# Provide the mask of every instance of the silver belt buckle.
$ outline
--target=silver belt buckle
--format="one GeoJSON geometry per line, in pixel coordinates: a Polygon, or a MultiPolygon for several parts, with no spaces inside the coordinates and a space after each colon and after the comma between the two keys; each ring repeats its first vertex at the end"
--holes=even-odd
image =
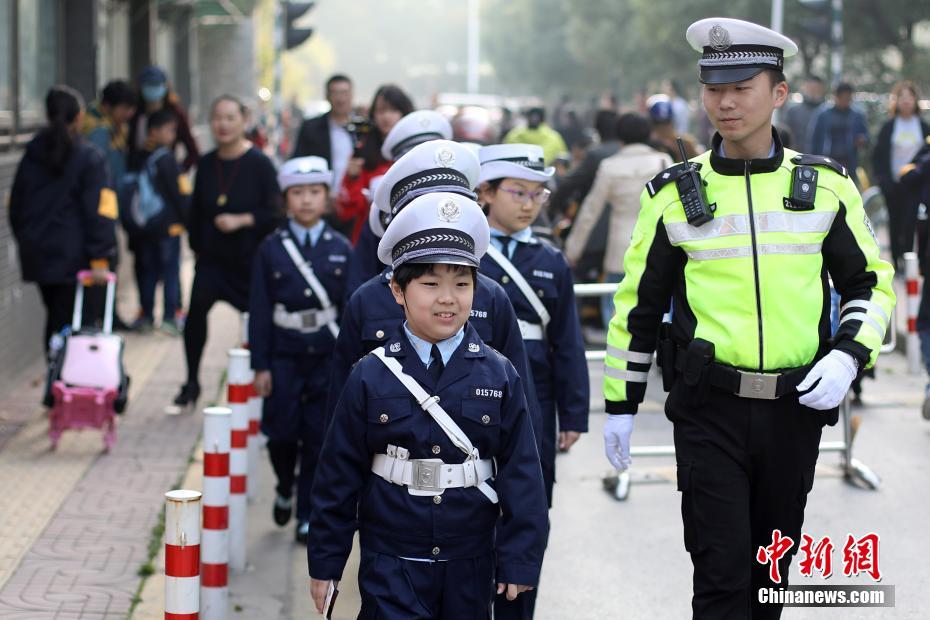
{"type": "Polygon", "coordinates": [[[746,398],[773,400],[777,398],[776,392],[779,374],[759,373],[754,373],[739,371],[740,377],[740,386],[738,396],[746,398]]]}
{"type": "Polygon", "coordinates": [[[442,462],[434,462],[428,461],[416,460],[412,462],[412,485],[415,490],[422,491],[442,491],[439,485],[440,469],[443,464],[442,462]]]}
{"type": "Polygon", "coordinates": [[[300,313],[301,321],[301,325],[302,329],[311,329],[317,327],[317,319],[316,312],[312,310],[308,310],[300,313]]]}

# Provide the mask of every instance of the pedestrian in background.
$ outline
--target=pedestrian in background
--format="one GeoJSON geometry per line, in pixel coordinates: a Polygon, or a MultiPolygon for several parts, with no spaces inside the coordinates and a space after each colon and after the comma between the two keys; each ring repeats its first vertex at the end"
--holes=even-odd
{"type": "Polygon", "coordinates": [[[545,122],[546,115],[544,107],[532,107],[525,112],[526,125],[515,127],[504,136],[502,143],[509,144],[519,143],[536,145],[542,147],[545,159],[545,166],[553,165],[557,157],[564,153],[568,153],[568,147],[560,134],[545,122]]]}
{"type": "Polygon", "coordinates": [[[858,184],[857,170],[859,149],[866,147],[869,142],[869,134],[865,116],[859,111],[852,107],[854,89],[852,85],[844,82],[837,85],[834,94],[834,104],[819,113],[815,118],[811,141],[811,152],[829,157],[846,167],[851,178],[858,184]]]}
{"type": "Polygon", "coordinates": [[[138,76],[139,90],[139,101],[136,114],[130,124],[130,165],[139,150],[143,150],[147,135],[145,121],[148,115],[162,108],[170,109],[177,119],[177,135],[175,143],[172,147],[172,154],[179,145],[184,147],[185,155],[181,165],[183,171],[187,173],[199,160],[199,151],[190,126],[190,122],[177,94],[171,90],[165,72],[159,67],[152,65],[144,68],[138,76]]]}
{"type": "Polygon", "coordinates": [[[45,103],[47,126],[40,130],[29,143],[17,169],[10,196],[9,215],[11,228],[17,243],[23,281],[37,283],[47,313],[42,343],[48,352],[49,338],[70,322],[73,310],[77,272],[92,268],[96,283],[105,283],[109,266],[116,256],[115,221],[117,214],[116,195],[107,185],[106,163],[100,151],[79,136],[84,112],[84,103],[79,93],[66,86],[54,86],[47,93],[45,103]]]}
{"type": "MultiPolygon", "coordinates": [[[[634,226],[639,213],[639,198],[647,181],[672,164],[671,157],[649,146],[650,125],[646,117],[633,113],[626,113],[617,120],[616,136],[621,146],[617,153],[603,160],[600,165],[592,188],[581,205],[565,244],[565,255],[570,264],[575,265],[580,258],[605,206],[610,205],[606,250],[603,266],[605,282],[620,282],[623,277],[623,257],[630,243],[634,226]]],[[[606,328],[613,314],[613,301],[611,296],[601,297],[603,322],[606,328]]]]}
{"type": "Polygon", "coordinates": [[[396,85],[388,84],[378,88],[372,100],[367,123],[357,126],[361,130],[356,136],[356,144],[352,157],[348,163],[336,204],[336,212],[353,244],[357,242],[363,225],[367,222],[369,210],[364,193],[373,178],[384,174],[392,163],[382,153],[382,146],[387,135],[400,119],[413,111],[413,103],[409,96],[396,85]]]}
{"type": "Polygon", "coordinates": [[[311,486],[325,430],[325,405],[339,312],[343,298],[351,247],[348,240],[321,219],[327,207],[332,175],[325,160],[319,156],[292,158],[282,166],[277,178],[287,209],[288,221],[262,242],[257,251],[253,265],[249,306],[249,343],[257,393],[264,398],[261,429],[266,438],[269,456],[277,481],[273,517],[276,524],[284,527],[292,517],[295,482],[297,490],[297,541],[306,545],[311,511],[311,486]],[[299,474],[294,478],[299,460],[299,474]]]}
{"type": "Polygon", "coordinates": [[[353,99],[353,85],[349,77],[341,74],[335,74],[328,79],[325,86],[326,99],[330,106],[330,110],[317,117],[303,121],[299,129],[295,147],[292,157],[315,156],[325,159],[333,172],[333,187],[337,188],[341,187],[346,168],[353,153],[354,146],[353,137],[346,127],[350,123],[353,99]]]}
{"type": "Polygon", "coordinates": [[[787,109],[784,116],[785,123],[790,132],[793,141],[792,148],[801,152],[814,152],[811,148],[811,142],[814,120],[824,104],[824,84],[822,79],[815,75],[807,75],[804,80],[801,88],[802,100],[787,109]]]}
{"type": "Polygon", "coordinates": [[[116,188],[127,168],[128,146],[128,126],[136,111],[137,101],[136,93],[128,82],[121,80],[115,80],[106,84],[101,93],[100,101],[91,105],[85,114],[82,131],[89,141],[100,149],[105,155],[108,167],[109,187],[116,188]]]}
{"type": "Polygon", "coordinates": [[[195,270],[184,333],[187,379],[174,401],[175,405],[183,407],[194,404],[200,395],[199,367],[207,336],[207,318],[209,311],[217,301],[225,301],[242,313],[248,309],[252,264],[256,249],[263,238],[274,229],[279,212],[279,193],[273,162],[244,138],[249,110],[239,98],[227,94],[217,98],[210,107],[210,124],[216,149],[206,154],[199,163],[190,207],[189,244],[196,256],[195,270]]]}
{"type": "Polygon", "coordinates": [[[872,157],[873,172],[884,197],[889,218],[889,231],[893,264],[899,268],[903,268],[902,255],[913,250],[918,208],[921,197],[900,182],[901,176],[923,145],[930,132],[930,126],[921,117],[918,107],[919,93],[915,84],[909,81],[901,81],[894,86],[891,95],[891,118],[884,123],[879,132],[872,157]]]}

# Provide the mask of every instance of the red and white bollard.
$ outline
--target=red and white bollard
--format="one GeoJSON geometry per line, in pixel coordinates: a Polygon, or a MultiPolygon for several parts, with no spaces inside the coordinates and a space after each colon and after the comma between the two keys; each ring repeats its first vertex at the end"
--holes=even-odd
{"type": "Polygon", "coordinates": [[[201,492],[187,490],[175,490],[166,493],[165,534],[165,620],[199,620],[200,589],[200,510],[201,492]]]}
{"type": "Polygon", "coordinates": [[[231,414],[229,525],[229,565],[232,570],[240,572],[245,571],[246,561],[246,524],[247,502],[248,448],[249,413],[248,399],[252,391],[253,373],[250,367],[250,352],[244,349],[231,349],[228,354],[227,382],[228,386],[227,398],[231,414]]]}
{"type": "Polygon", "coordinates": [[[250,386],[248,405],[249,420],[247,445],[248,459],[247,497],[252,502],[257,496],[259,485],[259,460],[261,444],[260,428],[263,400],[254,389],[254,371],[253,374],[253,382],[250,386]]]}
{"type": "Polygon", "coordinates": [[[905,266],[905,271],[907,291],[907,318],[908,322],[907,331],[906,351],[909,374],[922,374],[922,360],[919,336],[917,332],[917,319],[920,303],[919,261],[915,252],[908,252],[903,255],[905,266]]]}
{"type": "Polygon", "coordinates": [[[229,510],[230,484],[229,480],[231,424],[231,410],[226,407],[209,407],[204,410],[203,452],[204,456],[203,479],[203,514],[201,586],[200,597],[203,620],[226,620],[228,608],[229,510]]]}

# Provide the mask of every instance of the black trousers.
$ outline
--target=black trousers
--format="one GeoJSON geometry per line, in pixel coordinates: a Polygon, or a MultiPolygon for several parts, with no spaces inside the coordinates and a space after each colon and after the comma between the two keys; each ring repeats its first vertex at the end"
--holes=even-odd
{"type": "Polygon", "coordinates": [[[822,426],[830,415],[800,405],[794,393],[776,400],[745,399],[710,388],[704,404],[695,404],[696,394],[678,378],[666,402],[666,415],[674,423],[674,436],[685,545],[694,566],[692,607],[694,619],[759,619],[780,618],[781,606],[758,603],[758,588],[786,586],[791,558],[798,549],[807,496],[812,488],[822,426]],[[771,545],[776,528],[796,543],[779,562],[781,584],[770,582],[769,567],[756,561],[757,549],[771,545]]]}
{"type": "Polygon", "coordinates": [[[225,301],[241,312],[248,310],[250,273],[232,273],[212,265],[198,262],[191,290],[189,309],[184,331],[184,342],[189,384],[199,385],[199,369],[203,351],[207,338],[207,318],[210,310],[217,301],[225,301]]]}
{"type": "Polygon", "coordinates": [[[913,250],[917,225],[919,198],[897,183],[886,191],[883,191],[889,219],[889,234],[893,264],[896,268],[900,265],[903,254],[913,250]]]}
{"type": "MultiPolygon", "coordinates": [[[[44,332],[43,349],[48,355],[49,341],[52,335],[71,323],[73,314],[76,289],[76,282],[39,285],[40,294],[47,313],[44,332]]],[[[84,304],[82,316],[82,327],[90,327],[102,324],[105,286],[91,286],[85,288],[84,304]]]]}

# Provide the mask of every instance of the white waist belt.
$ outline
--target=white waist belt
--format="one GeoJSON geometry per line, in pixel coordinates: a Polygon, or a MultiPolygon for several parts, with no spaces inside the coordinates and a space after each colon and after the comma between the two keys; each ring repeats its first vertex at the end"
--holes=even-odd
{"type": "Polygon", "coordinates": [[[542,325],[530,323],[524,320],[518,319],[518,323],[522,336],[524,340],[543,340],[544,338],[542,325]]]}
{"type": "Polygon", "coordinates": [[[489,459],[476,460],[470,459],[458,464],[446,464],[440,459],[409,459],[409,450],[388,444],[387,454],[374,454],[371,471],[390,483],[405,486],[411,495],[426,496],[441,495],[445,489],[475,487],[493,477],[493,462],[489,459]]]}
{"type": "Polygon", "coordinates": [[[295,330],[305,333],[313,333],[330,323],[336,321],[336,308],[331,306],[325,309],[314,309],[295,312],[288,312],[282,304],[275,304],[273,316],[273,323],[278,327],[295,330]]]}

